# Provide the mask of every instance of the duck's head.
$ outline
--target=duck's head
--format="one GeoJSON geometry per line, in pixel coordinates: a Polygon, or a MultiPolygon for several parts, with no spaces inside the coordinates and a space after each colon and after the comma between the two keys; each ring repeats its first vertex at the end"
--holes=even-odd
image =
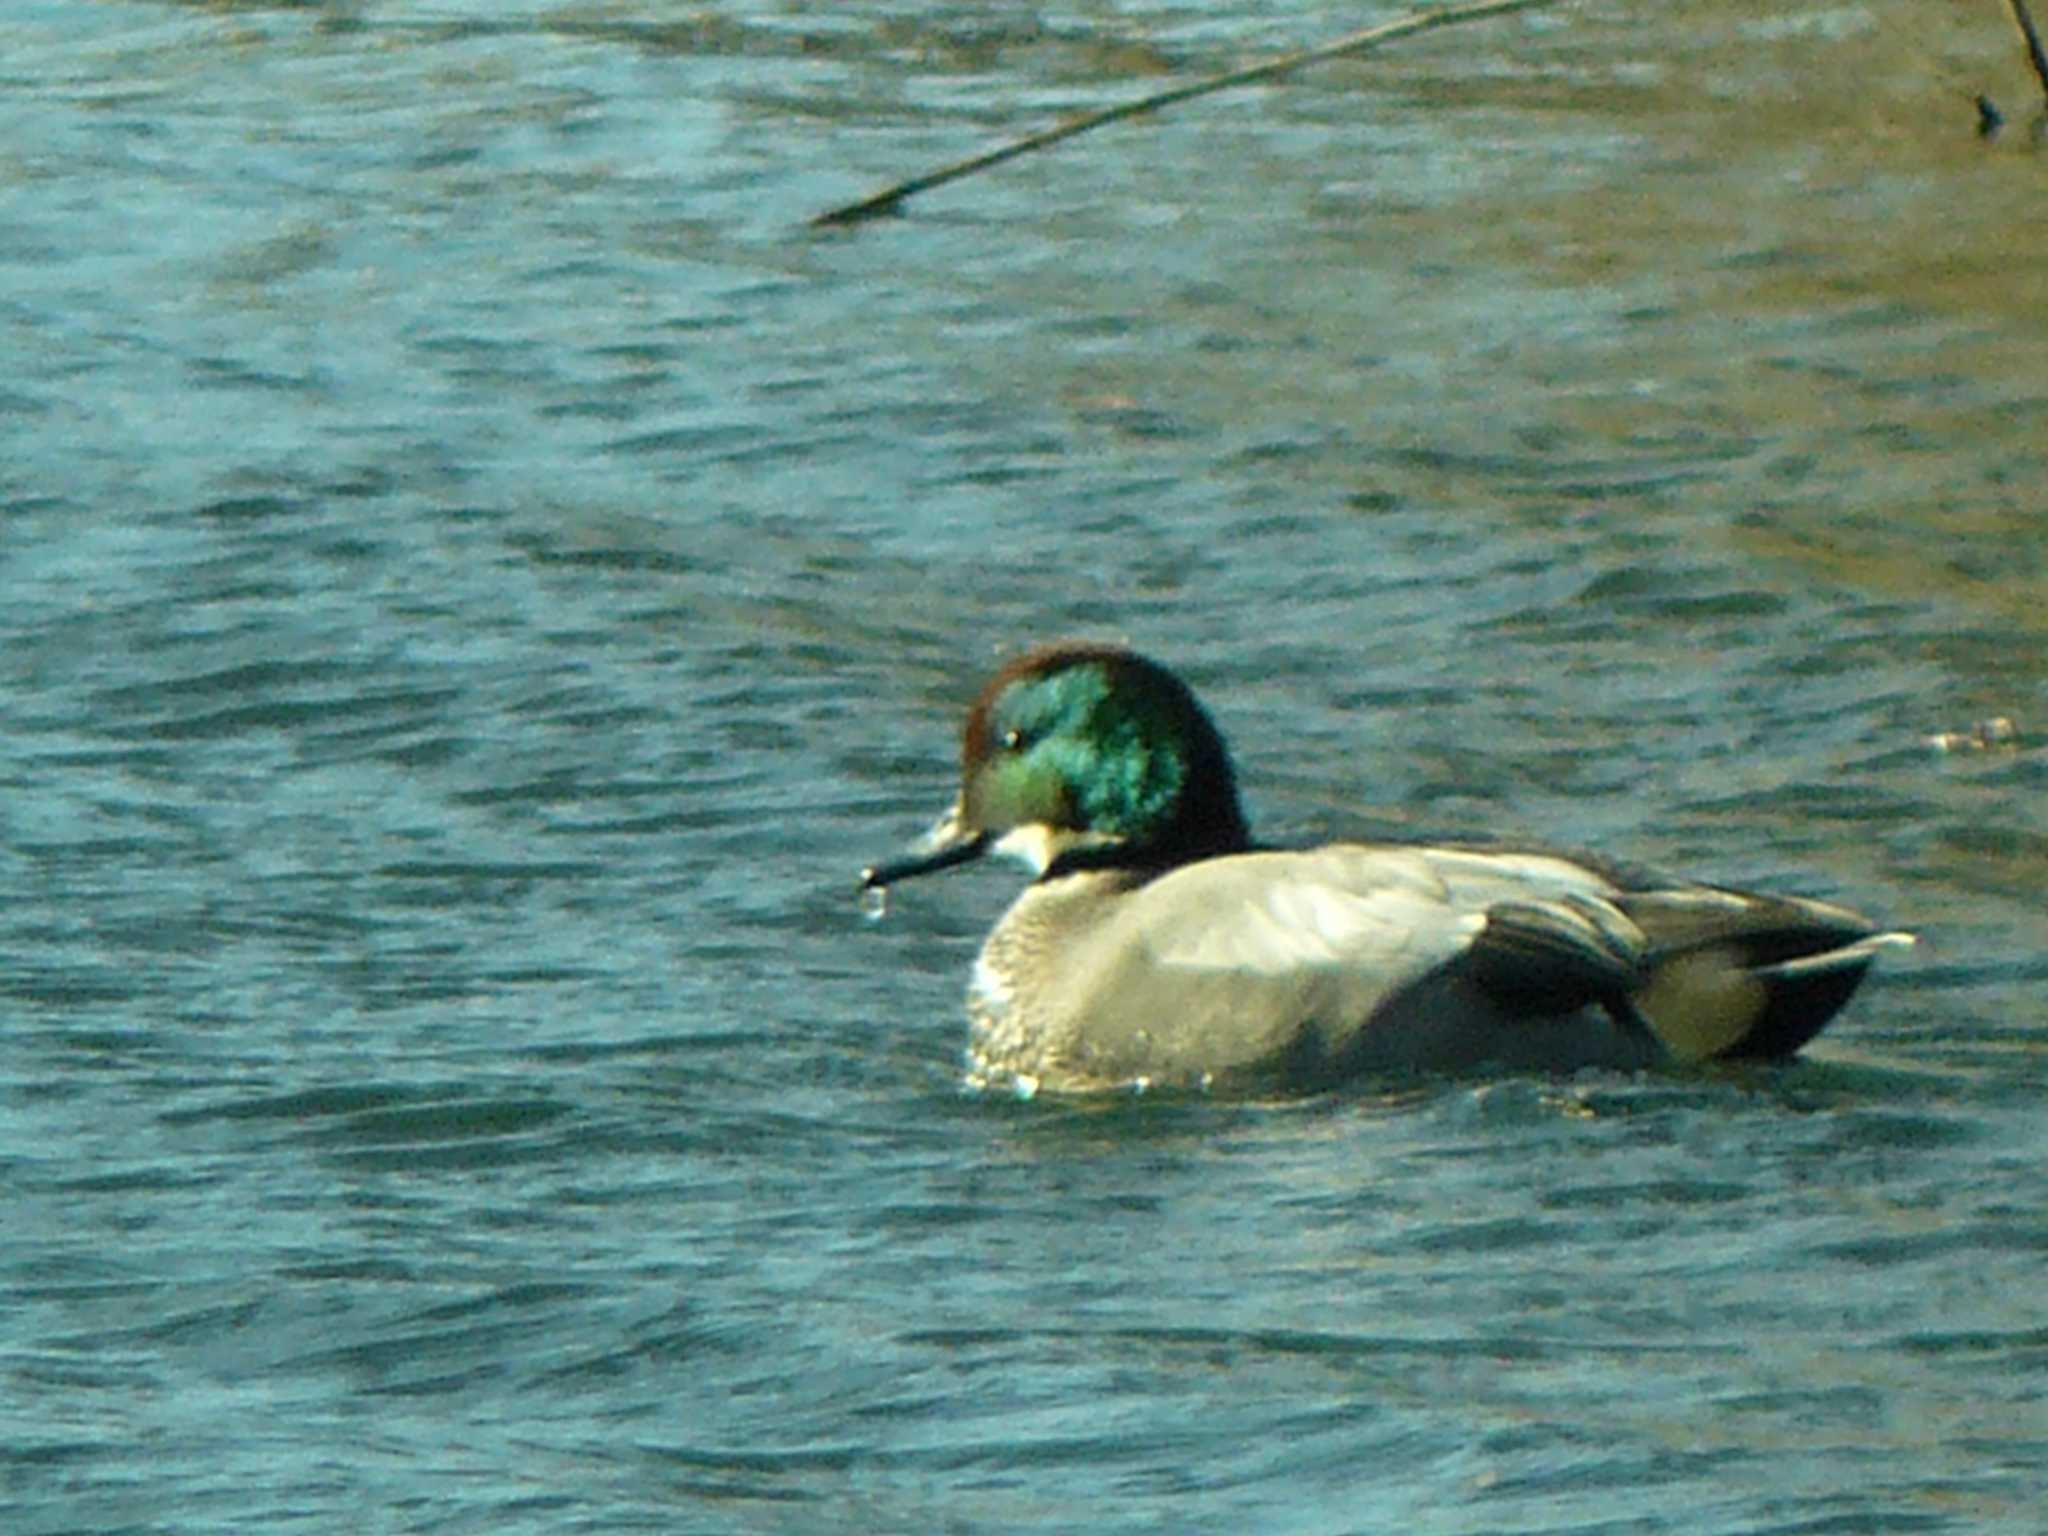
{"type": "Polygon", "coordinates": [[[1179,863],[1245,848],[1248,837],[1226,748],[1215,726],[1184,683],[1163,667],[1120,646],[1060,641],[1014,657],[988,681],[967,716],[961,744],[962,781],[959,798],[908,857],[863,871],[863,887],[880,887],[999,851],[1020,858],[1041,875],[1090,865],[1179,863]]]}

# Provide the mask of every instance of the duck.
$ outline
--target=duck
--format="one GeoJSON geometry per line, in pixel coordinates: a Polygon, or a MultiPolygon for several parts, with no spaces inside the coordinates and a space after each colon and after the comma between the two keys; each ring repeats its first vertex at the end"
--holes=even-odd
{"type": "Polygon", "coordinates": [[[1391,1076],[1679,1070],[1717,1062],[1782,1062],[1794,1056],[1845,1006],[1880,952],[1915,942],[1831,901],[1721,887],[1598,856],[1495,841],[1337,841],[1300,849],[1269,848],[1252,840],[1224,736],[1189,687],[1168,668],[1120,644],[1064,639],[1016,654],[989,678],[965,716],[957,799],[906,856],[863,869],[861,887],[885,901],[890,887],[994,854],[1022,862],[1033,878],[981,943],[967,990],[967,1082],[1022,1094],[1160,1090],[1300,1094],[1391,1076]]]}

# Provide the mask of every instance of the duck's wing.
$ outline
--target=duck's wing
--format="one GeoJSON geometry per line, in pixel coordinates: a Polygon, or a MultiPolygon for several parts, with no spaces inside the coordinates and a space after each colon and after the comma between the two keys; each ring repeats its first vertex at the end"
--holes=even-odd
{"type": "Polygon", "coordinates": [[[1186,865],[1122,897],[1115,916],[1077,955],[1059,983],[1074,1015],[1087,1017],[1088,1071],[1111,1079],[1148,1076],[1182,1080],[1242,1071],[1274,1073],[1297,1082],[1377,1068],[1459,1069],[1494,1060],[1517,1066],[1641,1065],[1662,1058],[1662,1048],[1624,1003],[1648,949],[1645,935],[1609,898],[1614,888],[1596,872],[1549,855],[1451,855],[1399,845],[1337,845],[1300,853],[1251,853],[1186,865]]]}

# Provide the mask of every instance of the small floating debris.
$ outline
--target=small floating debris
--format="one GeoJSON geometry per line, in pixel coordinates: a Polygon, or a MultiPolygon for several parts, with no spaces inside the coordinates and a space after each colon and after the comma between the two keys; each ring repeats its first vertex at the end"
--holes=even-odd
{"type": "Polygon", "coordinates": [[[2004,751],[2018,750],[2019,742],[2018,728],[2012,717],[2001,715],[1980,719],[1966,729],[1934,733],[1923,739],[1932,750],[1942,753],[2004,751]]]}
{"type": "Polygon", "coordinates": [[[878,923],[886,917],[888,908],[888,889],[886,885],[875,884],[862,887],[859,898],[863,917],[871,923],[878,923]]]}

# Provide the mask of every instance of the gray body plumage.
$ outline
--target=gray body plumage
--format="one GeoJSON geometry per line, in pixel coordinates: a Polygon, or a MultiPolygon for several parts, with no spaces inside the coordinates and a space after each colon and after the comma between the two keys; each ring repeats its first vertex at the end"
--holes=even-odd
{"type": "MultiPolygon", "coordinates": [[[[1765,897],[1605,870],[1557,854],[1399,845],[1334,844],[1302,852],[1245,852],[1176,867],[1156,876],[1114,868],[1051,876],[1027,888],[985,940],[969,991],[971,1077],[982,1083],[1072,1091],[1127,1085],[1301,1090],[1377,1073],[1655,1067],[1736,1054],[1794,990],[1851,989],[1887,936],[1847,910],[1810,900],[1765,897]],[[1778,954],[1796,941],[1806,963],[1785,977],[1778,954]]],[[[1787,1055],[1805,1040],[1758,1041],[1752,1055],[1787,1055]]]]}

